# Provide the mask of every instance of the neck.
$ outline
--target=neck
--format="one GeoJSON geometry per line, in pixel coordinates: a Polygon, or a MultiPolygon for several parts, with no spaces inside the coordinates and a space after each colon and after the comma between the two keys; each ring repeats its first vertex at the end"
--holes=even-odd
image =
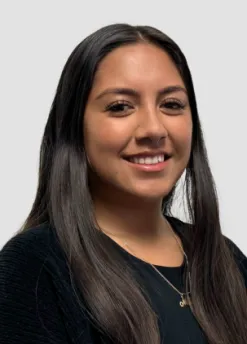
{"type": "Polygon", "coordinates": [[[142,200],[126,195],[114,195],[104,192],[100,193],[98,189],[97,194],[93,194],[93,199],[96,219],[100,229],[108,235],[116,238],[133,242],[137,242],[141,244],[152,243],[157,243],[162,238],[167,235],[170,235],[168,225],[162,213],[161,206],[162,200],[151,200],[153,201],[142,200]]]}

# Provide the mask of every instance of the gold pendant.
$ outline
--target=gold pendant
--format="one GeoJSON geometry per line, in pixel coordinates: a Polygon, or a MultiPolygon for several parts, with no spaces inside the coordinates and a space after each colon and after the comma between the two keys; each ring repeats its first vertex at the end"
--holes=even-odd
{"type": "Polygon", "coordinates": [[[181,307],[184,307],[188,305],[187,301],[186,300],[183,296],[182,294],[181,297],[182,301],[179,302],[181,303],[179,303],[181,307]]]}

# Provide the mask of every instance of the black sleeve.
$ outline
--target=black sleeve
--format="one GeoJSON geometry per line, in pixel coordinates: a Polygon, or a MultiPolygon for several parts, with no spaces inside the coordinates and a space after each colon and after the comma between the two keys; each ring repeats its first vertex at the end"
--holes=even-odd
{"type": "Polygon", "coordinates": [[[67,334],[66,329],[63,323],[58,305],[57,304],[51,277],[44,268],[44,261],[37,257],[32,247],[23,245],[22,240],[14,239],[4,246],[0,254],[0,343],[9,344],[49,344],[66,344],[70,343],[67,334]]]}

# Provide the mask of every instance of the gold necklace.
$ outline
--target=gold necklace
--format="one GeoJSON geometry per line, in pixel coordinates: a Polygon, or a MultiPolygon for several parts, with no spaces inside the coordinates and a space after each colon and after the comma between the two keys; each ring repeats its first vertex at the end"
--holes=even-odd
{"type": "MultiPolygon", "coordinates": [[[[183,293],[178,290],[168,279],[164,276],[160,272],[154,265],[143,260],[144,261],[148,264],[151,265],[154,270],[171,286],[181,297],[179,304],[182,308],[191,304],[191,301],[189,295],[192,292],[183,293]]],[[[188,266],[188,258],[183,248],[176,237],[168,221],[165,219],[172,233],[172,234],[177,242],[180,249],[184,256],[186,260],[187,268],[188,266]]],[[[126,241],[124,241],[124,245],[127,247],[134,253],[130,248],[126,241]]],[[[189,282],[191,286],[191,283],[190,270],[188,273],[189,277],[189,282]]]]}

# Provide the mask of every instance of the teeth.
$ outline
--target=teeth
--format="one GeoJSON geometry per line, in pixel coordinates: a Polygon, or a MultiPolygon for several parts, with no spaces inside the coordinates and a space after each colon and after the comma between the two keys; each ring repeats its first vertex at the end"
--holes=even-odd
{"type": "Polygon", "coordinates": [[[163,162],[165,159],[164,155],[158,155],[154,157],[147,157],[143,158],[145,157],[140,158],[136,157],[131,158],[130,161],[137,164],[148,164],[146,165],[157,164],[159,162],[163,162]]]}

